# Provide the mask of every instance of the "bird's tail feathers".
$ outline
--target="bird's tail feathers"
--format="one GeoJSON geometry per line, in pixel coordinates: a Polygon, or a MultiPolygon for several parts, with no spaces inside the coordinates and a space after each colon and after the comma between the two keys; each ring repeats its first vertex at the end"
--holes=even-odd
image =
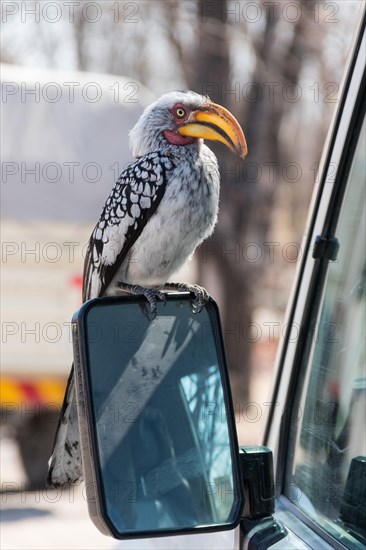
{"type": "Polygon", "coordinates": [[[61,411],[52,454],[49,460],[48,467],[47,485],[53,487],[63,486],[77,481],[81,481],[83,477],[80,443],[78,420],[76,406],[75,380],[74,377],[74,366],[72,366],[61,411]]]}

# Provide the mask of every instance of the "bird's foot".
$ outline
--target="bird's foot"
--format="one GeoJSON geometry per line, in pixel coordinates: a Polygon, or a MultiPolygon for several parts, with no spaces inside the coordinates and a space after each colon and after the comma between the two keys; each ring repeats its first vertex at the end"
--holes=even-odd
{"type": "Polygon", "coordinates": [[[207,303],[209,299],[209,294],[206,289],[200,286],[195,284],[183,283],[166,283],[163,288],[166,290],[182,290],[190,292],[195,295],[195,299],[192,303],[192,309],[193,313],[199,313],[207,303]]]}
{"type": "Polygon", "coordinates": [[[150,311],[149,313],[145,305],[142,306],[143,313],[151,320],[155,319],[157,312],[157,301],[158,299],[166,303],[166,298],[165,294],[156,288],[145,288],[139,285],[135,285],[121,282],[118,284],[118,288],[123,291],[135,295],[144,295],[148,302],[150,307],[150,311]]]}

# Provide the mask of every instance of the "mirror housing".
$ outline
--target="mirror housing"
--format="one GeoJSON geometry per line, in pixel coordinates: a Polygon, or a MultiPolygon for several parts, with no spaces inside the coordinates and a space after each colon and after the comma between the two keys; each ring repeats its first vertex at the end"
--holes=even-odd
{"type": "Polygon", "coordinates": [[[85,484],[90,518],[100,531],[117,539],[176,535],[233,529],[240,521],[244,504],[234,416],[218,308],[211,298],[200,313],[192,313],[192,296],[188,293],[167,294],[165,305],[159,304],[157,317],[151,321],[146,314],[146,300],[138,295],[94,299],[86,302],[74,316],[72,325],[78,413],[85,484]]]}

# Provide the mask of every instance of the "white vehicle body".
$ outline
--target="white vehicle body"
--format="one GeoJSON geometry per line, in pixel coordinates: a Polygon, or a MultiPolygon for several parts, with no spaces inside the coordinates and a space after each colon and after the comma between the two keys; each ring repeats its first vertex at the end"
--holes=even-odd
{"type": "Polygon", "coordinates": [[[80,305],[83,262],[87,243],[105,200],[124,166],[133,160],[128,148],[128,132],[145,108],[155,97],[139,83],[118,76],[33,68],[1,64],[1,136],[2,188],[1,205],[2,267],[1,277],[2,289],[1,309],[2,329],[0,408],[4,412],[2,426],[11,426],[19,443],[29,480],[34,483],[45,479],[45,469],[72,361],[71,316],[80,305]],[[36,440],[38,452],[30,452],[29,448],[36,440]],[[38,424],[30,427],[36,416],[38,424]],[[50,421],[42,422],[46,414],[50,421]]]}

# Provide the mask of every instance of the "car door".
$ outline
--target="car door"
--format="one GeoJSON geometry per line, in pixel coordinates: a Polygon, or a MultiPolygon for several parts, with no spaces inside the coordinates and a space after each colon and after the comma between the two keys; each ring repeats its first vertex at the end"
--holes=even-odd
{"type": "MultiPolygon", "coordinates": [[[[365,120],[366,91],[365,86],[365,17],[364,13],[343,87],[343,92],[322,159],[318,187],[314,195],[312,208],[303,244],[304,258],[299,270],[287,316],[288,331],[279,350],[276,381],[264,443],[274,451],[276,495],[276,517],[286,529],[286,537],[273,545],[261,546],[281,549],[366,548],[366,445],[365,422],[366,417],[365,318],[366,295],[365,158],[366,153],[365,120]]],[[[243,546],[250,549],[250,540],[247,536],[243,546]]],[[[260,543],[258,532],[255,539],[260,543]]]]}

